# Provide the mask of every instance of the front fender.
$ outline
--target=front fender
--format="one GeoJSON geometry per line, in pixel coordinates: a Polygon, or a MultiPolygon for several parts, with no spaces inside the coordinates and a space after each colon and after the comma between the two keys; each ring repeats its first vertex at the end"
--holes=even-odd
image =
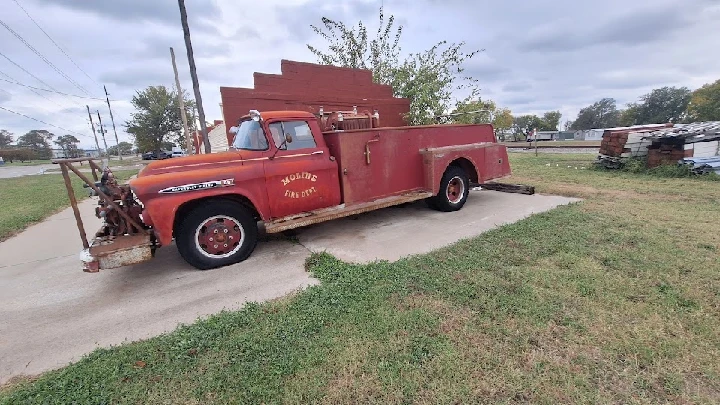
{"type": "Polygon", "coordinates": [[[161,245],[167,245],[172,241],[174,224],[179,208],[189,202],[221,196],[242,196],[251,202],[263,220],[269,218],[269,211],[263,170],[262,165],[250,165],[226,169],[210,169],[176,173],[166,173],[141,177],[132,180],[130,184],[138,198],[144,205],[146,214],[149,218],[147,223],[152,224],[157,238],[161,245]]]}

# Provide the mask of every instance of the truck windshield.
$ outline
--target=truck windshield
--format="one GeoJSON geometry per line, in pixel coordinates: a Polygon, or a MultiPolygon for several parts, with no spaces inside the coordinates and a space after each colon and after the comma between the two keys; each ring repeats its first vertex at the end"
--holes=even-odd
{"type": "Polygon", "coordinates": [[[234,149],[253,150],[266,150],[269,148],[268,143],[260,122],[249,119],[244,121],[237,127],[237,131],[232,145],[234,149]]]}

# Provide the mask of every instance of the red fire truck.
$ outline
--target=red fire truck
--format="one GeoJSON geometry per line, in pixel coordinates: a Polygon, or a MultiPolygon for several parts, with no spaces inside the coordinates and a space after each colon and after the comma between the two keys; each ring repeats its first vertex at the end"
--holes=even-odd
{"type": "MultiPolygon", "coordinates": [[[[497,142],[491,125],[438,125],[403,127],[380,127],[378,113],[351,111],[314,114],[301,111],[275,111],[259,112],[252,110],[231,129],[234,136],[230,151],[177,158],[149,163],[128,185],[117,185],[107,169],[100,181],[87,184],[101,197],[96,215],[104,219],[103,226],[89,243],[86,239],[81,257],[87,271],[123,266],[151,259],[156,248],[176,242],[178,251],[187,262],[199,269],[209,269],[243,261],[251,255],[257,243],[259,231],[276,233],[317,223],[418,200],[425,200],[430,208],[446,212],[461,210],[473,186],[511,175],[506,148],[497,142]]],[[[57,162],[80,175],[69,160],[57,162]]]]}

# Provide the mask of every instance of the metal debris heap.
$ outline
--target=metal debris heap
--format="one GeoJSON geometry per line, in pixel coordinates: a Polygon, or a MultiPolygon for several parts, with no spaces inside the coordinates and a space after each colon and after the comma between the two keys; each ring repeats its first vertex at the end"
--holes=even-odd
{"type": "Polygon", "coordinates": [[[597,163],[607,168],[619,168],[628,158],[647,158],[647,167],[655,167],[666,164],[691,164],[696,172],[705,172],[714,168],[715,160],[720,154],[720,121],[686,124],[663,124],[609,129],[604,132],[597,163]]]}

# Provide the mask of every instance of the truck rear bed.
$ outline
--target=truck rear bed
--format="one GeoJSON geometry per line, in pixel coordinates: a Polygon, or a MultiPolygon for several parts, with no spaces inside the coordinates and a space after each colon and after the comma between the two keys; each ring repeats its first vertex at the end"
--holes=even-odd
{"type": "Polygon", "coordinates": [[[343,201],[346,206],[417,191],[433,192],[426,182],[428,178],[426,156],[428,150],[436,150],[434,159],[441,162],[434,162],[432,166],[440,167],[451,154],[455,153],[458,157],[466,160],[473,170],[466,170],[472,182],[479,183],[504,177],[510,174],[506,147],[497,143],[491,125],[444,125],[442,126],[426,126],[370,129],[326,132],[324,137],[331,154],[338,160],[343,201]],[[447,151],[447,156],[440,148],[450,147],[447,151]]]}

